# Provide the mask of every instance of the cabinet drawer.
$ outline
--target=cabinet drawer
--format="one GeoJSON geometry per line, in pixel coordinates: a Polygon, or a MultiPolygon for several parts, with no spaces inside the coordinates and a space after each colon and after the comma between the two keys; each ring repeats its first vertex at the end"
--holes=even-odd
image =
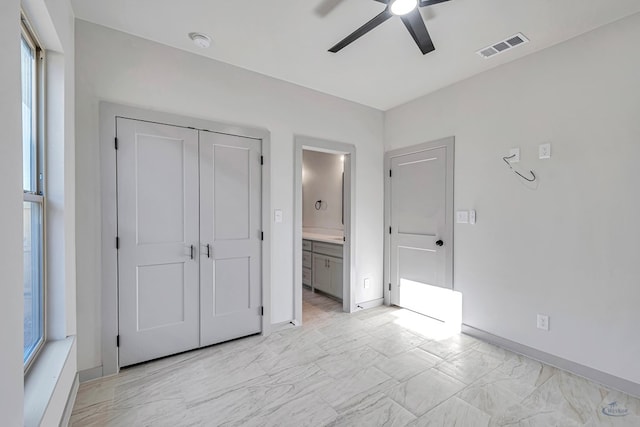
{"type": "Polygon", "coordinates": [[[339,258],[343,258],[343,246],[339,245],[321,242],[317,242],[313,241],[313,253],[319,253],[339,258]]]}
{"type": "Polygon", "coordinates": [[[312,267],[312,256],[311,252],[307,251],[303,251],[303,258],[302,256],[303,263],[303,267],[310,268],[312,267]]]}
{"type": "Polygon", "coordinates": [[[312,249],[312,242],[308,240],[303,240],[302,243],[302,247],[304,251],[311,251],[312,249]]]}
{"type": "Polygon", "coordinates": [[[303,285],[311,286],[312,282],[312,272],[310,268],[303,268],[302,271],[302,281],[303,285]]]}

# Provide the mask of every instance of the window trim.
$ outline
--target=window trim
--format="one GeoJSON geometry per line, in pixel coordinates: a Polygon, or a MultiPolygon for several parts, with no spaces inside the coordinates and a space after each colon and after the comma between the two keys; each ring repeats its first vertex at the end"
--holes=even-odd
{"type": "Polygon", "coordinates": [[[35,137],[34,152],[35,159],[34,164],[35,169],[32,173],[34,191],[24,191],[23,202],[32,202],[40,205],[41,213],[40,266],[40,284],[42,303],[41,320],[42,335],[30,355],[24,363],[24,374],[26,375],[42,351],[47,339],[47,288],[46,265],[46,218],[45,179],[45,147],[44,140],[45,130],[44,126],[45,108],[45,60],[44,50],[25,13],[21,11],[20,23],[21,27],[21,36],[34,51],[33,88],[33,109],[34,119],[32,125],[32,132],[35,137]]]}

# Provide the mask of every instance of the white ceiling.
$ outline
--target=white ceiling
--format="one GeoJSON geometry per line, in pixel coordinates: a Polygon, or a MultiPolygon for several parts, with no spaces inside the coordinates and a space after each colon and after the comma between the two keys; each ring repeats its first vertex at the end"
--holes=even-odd
{"type": "Polygon", "coordinates": [[[640,11],[640,0],[453,0],[421,10],[437,50],[423,57],[399,18],[393,18],[336,54],[326,52],[329,48],[383,10],[385,6],[373,0],[342,0],[330,13],[322,18],[315,9],[333,0],[274,0],[268,1],[210,0],[72,0],[75,14],[79,18],[139,36],[382,110],[386,110],[496,66],[516,59],[640,11]],[[486,60],[477,55],[476,51],[521,31],[532,42],[486,60]],[[206,33],[213,38],[212,47],[204,50],[195,47],[186,36],[193,31],[206,33]]]}

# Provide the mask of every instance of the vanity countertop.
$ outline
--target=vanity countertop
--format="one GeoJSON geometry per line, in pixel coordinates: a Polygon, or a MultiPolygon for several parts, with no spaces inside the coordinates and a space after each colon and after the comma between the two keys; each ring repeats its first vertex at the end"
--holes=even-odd
{"type": "Polygon", "coordinates": [[[343,245],[344,243],[342,236],[331,235],[316,233],[307,232],[303,232],[303,239],[307,240],[311,240],[320,242],[336,244],[343,245]]]}

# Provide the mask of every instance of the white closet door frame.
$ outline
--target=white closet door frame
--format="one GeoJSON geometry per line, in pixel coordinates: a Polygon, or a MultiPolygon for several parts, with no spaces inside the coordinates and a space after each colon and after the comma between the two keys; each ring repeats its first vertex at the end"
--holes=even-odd
{"type": "Polygon", "coordinates": [[[102,366],[101,372],[95,372],[94,377],[111,375],[119,372],[118,353],[116,342],[118,331],[118,289],[116,237],[117,226],[116,159],[115,141],[116,135],[116,118],[120,117],[184,127],[258,139],[262,139],[262,155],[264,159],[262,170],[262,225],[264,236],[262,243],[262,303],[264,310],[262,321],[262,335],[268,335],[271,330],[271,317],[270,248],[271,244],[270,199],[270,132],[266,130],[242,125],[221,123],[105,102],[99,103],[100,126],[101,208],[101,263],[102,267],[101,282],[101,302],[102,316],[101,320],[102,366]]]}

